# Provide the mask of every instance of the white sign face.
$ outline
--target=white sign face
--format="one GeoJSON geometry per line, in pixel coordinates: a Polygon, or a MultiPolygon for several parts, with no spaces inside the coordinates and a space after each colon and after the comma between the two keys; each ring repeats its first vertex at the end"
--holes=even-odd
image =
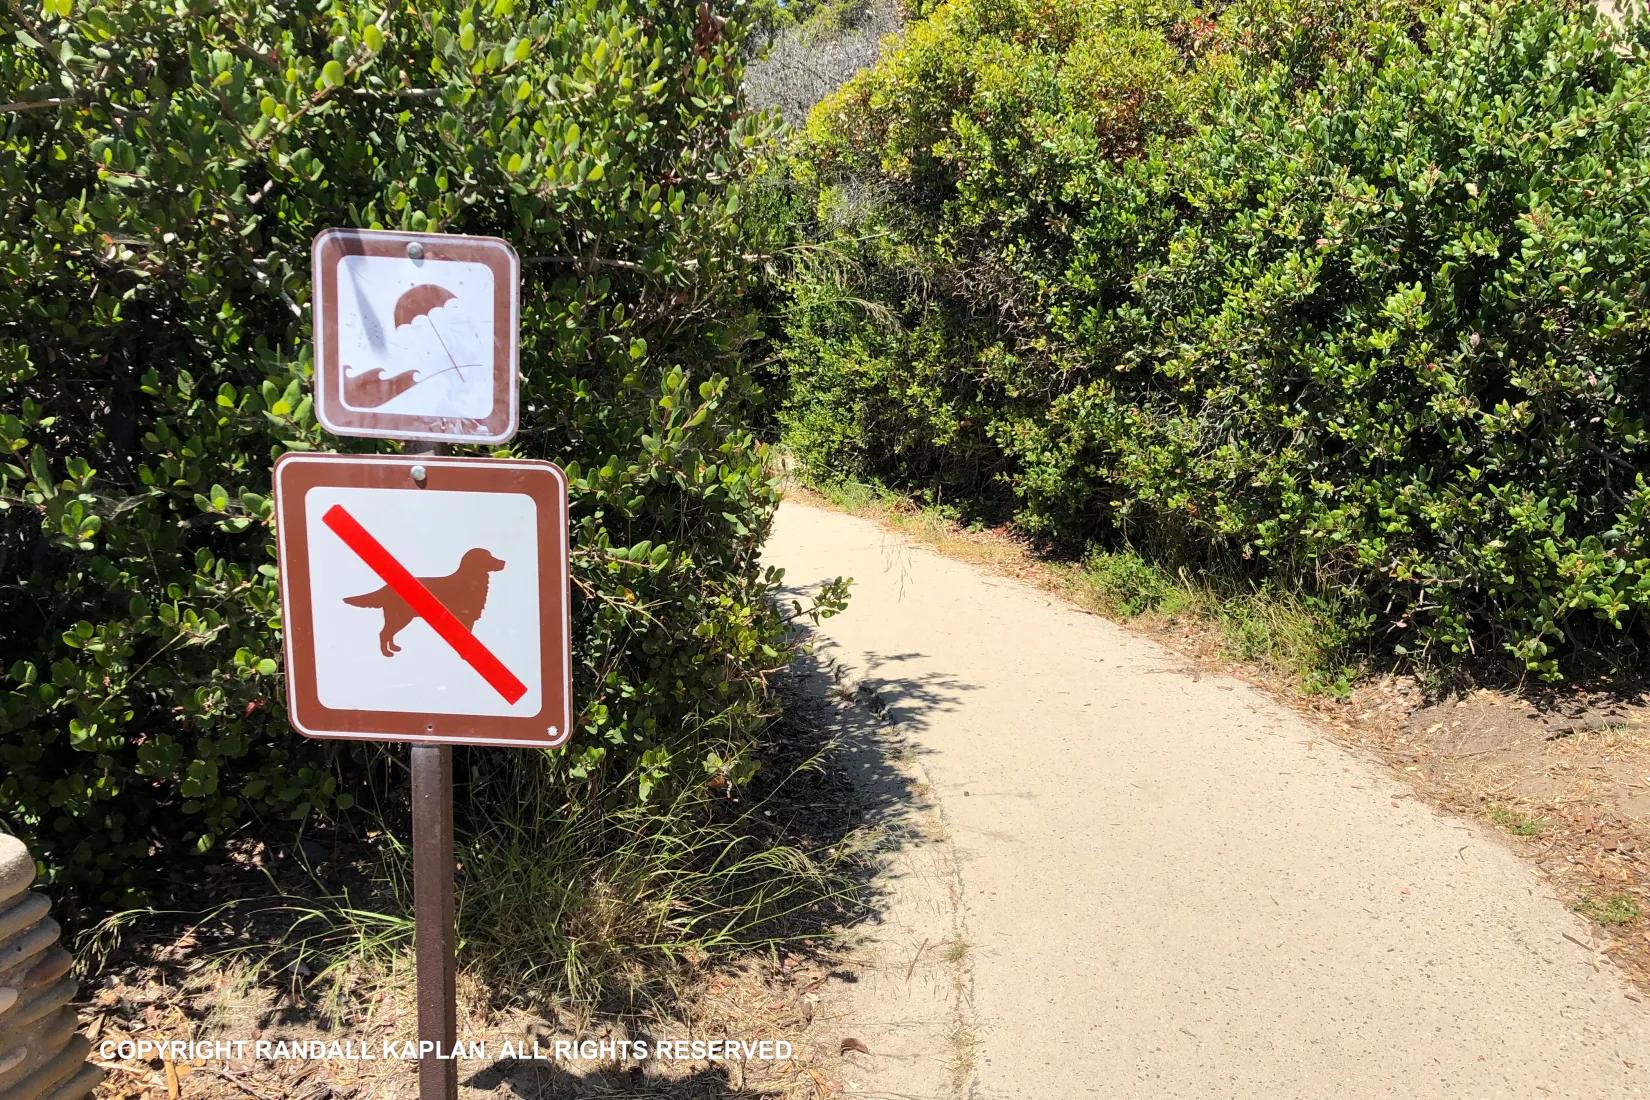
{"type": "Polygon", "coordinates": [[[531,498],[521,494],[448,492],[435,494],[414,489],[377,489],[330,486],[311,489],[305,498],[317,695],[324,707],[339,710],[396,711],[493,716],[536,712],[542,695],[532,676],[520,676],[528,691],[512,703],[466,663],[424,619],[398,609],[407,605],[352,548],[329,528],[324,518],[336,505],[344,508],[440,600],[447,589],[469,588],[445,602],[461,618],[477,613],[470,633],[509,670],[539,668],[537,508],[531,498]]]}
{"type": "Polygon", "coordinates": [[[316,351],[315,389],[317,418],[333,434],[498,444],[516,431],[518,394],[517,351],[519,262],[507,242],[494,238],[334,229],[319,234],[313,247],[316,351]]]}
{"type": "Polygon", "coordinates": [[[302,454],[282,457],[275,473],[290,713],[295,727],[309,736],[550,747],[565,741],[571,724],[565,479],[553,464],[527,461],[302,454]]]}
{"type": "Polygon", "coordinates": [[[340,261],[340,297],[337,307],[343,404],[353,412],[437,418],[486,420],[503,395],[494,393],[492,370],[494,279],[485,264],[453,261],[413,261],[403,257],[347,256],[340,261]]]}

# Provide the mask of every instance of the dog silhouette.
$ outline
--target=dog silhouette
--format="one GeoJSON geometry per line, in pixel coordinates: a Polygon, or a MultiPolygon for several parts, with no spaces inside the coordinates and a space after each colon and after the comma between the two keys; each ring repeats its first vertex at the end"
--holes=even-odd
{"type": "MultiPolygon", "coordinates": [[[[429,591],[467,630],[471,630],[484,611],[489,593],[491,574],[503,568],[506,563],[483,548],[473,548],[464,553],[456,570],[446,576],[431,578],[417,578],[429,591]]],[[[383,610],[383,626],[378,639],[382,656],[391,657],[400,650],[393,639],[417,616],[405,600],[387,585],[371,592],[343,599],[350,606],[383,610]]]]}

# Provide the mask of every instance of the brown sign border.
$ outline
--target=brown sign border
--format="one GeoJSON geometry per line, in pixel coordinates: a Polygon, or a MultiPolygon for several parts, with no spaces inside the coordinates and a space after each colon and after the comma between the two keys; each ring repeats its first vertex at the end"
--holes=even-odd
{"type": "Polygon", "coordinates": [[[316,453],[290,453],[278,459],[273,470],[289,719],[298,732],[313,738],[541,748],[555,748],[571,736],[571,661],[568,577],[567,481],[563,472],[551,462],[479,458],[353,456],[316,453]],[[533,716],[429,714],[411,712],[338,710],[322,704],[318,696],[305,498],[310,490],[322,487],[378,488],[527,494],[540,510],[539,581],[540,621],[544,628],[540,647],[541,709],[533,716]],[[410,471],[418,464],[426,468],[425,482],[415,482],[410,471]],[[554,740],[546,732],[553,723],[560,732],[554,740]],[[560,539],[544,539],[553,525],[560,539]]]}
{"type": "Polygon", "coordinates": [[[501,445],[516,434],[519,418],[519,259],[512,246],[502,238],[444,234],[425,234],[329,227],[316,236],[312,245],[315,346],[314,408],[320,424],[335,436],[348,437],[412,439],[484,445],[501,445]],[[484,420],[443,418],[350,409],[343,400],[344,369],[339,360],[338,271],[345,256],[406,257],[409,244],[421,245],[424,259],[486,264],[494,275],[493,382],[496,398],[491,416],[484,420]]]}

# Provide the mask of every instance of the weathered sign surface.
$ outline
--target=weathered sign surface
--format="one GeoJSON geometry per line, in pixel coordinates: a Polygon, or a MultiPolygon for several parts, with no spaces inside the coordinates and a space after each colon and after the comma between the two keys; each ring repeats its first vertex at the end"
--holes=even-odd
{"type": "Polygon", "coordinates": [[[335,435],[497,445],[514,435],[518,421],[519,260],[508,242],[496,238],[330,228],[317,236],[312,249],[315,347],[315,408],[320,424],[335,435]]]}

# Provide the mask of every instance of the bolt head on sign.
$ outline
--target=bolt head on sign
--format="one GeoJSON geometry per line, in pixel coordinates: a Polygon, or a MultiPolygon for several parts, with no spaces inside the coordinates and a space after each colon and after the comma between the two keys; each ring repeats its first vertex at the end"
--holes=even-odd
{"type": "Polygon", "coordinates": [[[306,453],[284,455],[275,463],[274,482],[289,711],[294,728],[310,737],[549,748],[564,743],[571,727],[567,496],[565,475],[553,463],[513,459],[356,456],[306,453]]]}
{"type": "Polygon", "coordinates": [[[518,422],[519,259],[509,243],[499,238],[329,228],[316,237],[312,248],[315,348],[315,411],[322,426],[337,436],[426,440],[497,446],[515,435],[518,422]]]}

